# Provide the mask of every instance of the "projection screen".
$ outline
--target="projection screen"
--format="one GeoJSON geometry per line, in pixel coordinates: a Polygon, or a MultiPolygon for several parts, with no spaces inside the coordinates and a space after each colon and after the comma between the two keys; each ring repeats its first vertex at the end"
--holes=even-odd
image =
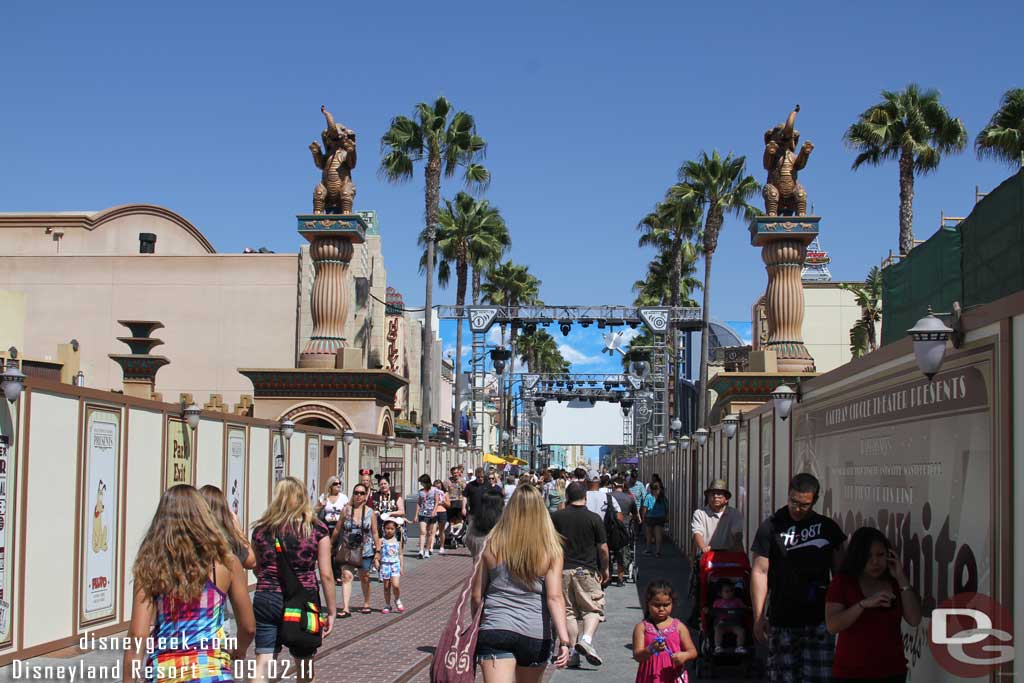
{"type": "Polygon", "coordinates": [[[623,445],[623,418],[620,405],[616,403],[598,402],[592,405],[587,401],[566,402],[560,404],[554,401],[548,401],[544,409],[543,426],[543,444],[551,445],[623,445]]]}

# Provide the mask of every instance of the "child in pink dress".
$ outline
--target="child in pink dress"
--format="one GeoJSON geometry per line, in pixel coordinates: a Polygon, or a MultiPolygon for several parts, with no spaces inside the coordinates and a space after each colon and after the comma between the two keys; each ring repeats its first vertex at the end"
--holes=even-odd
{"type": "Polygon", "coordinates": [[[645,619],[635,626],[633,636],[634,659],[640,664],[635,683],[689,683],[685,668],[686,662],[696,659],[698,654],[685,625],[671,616],[676,596],[669,582],[657,579],[648,585],[644,605],[645,619]]]}
{"type": "MultiPolygon", "coordinates": [[[[745,641],[745,631],[740,623],[726,623],[719,621],[714,625],[714,632],[715,654],[720,654],[724,652],[723,643],[725,634],[732,633],[736,639],[735,654],[746,654],[745,641]]],[[[735,588],[732,584],[726,584],[722,586],[720,597],[713,602],[713,609],[734,609],[743,608],[747,606],[737,595],[735,588]]]]}

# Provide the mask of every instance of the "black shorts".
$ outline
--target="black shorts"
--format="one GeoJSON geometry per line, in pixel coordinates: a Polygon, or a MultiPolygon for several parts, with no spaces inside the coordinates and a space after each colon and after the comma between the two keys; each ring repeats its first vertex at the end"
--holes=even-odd
{"type": "Polygon", "coordinates": [[[447,511],[439,511],[435,513],[435,521],[441,531],[443,531],[448,520],[448,515],[447,511]]]}
{"type": "Polygon", "coordinates": [[[665,526],[666,522],[666,517],[651,517],[649,516],[644,519],[645,526],[652,527],[665,526]]]}
{"type": "Polygon", "coordinates": [[[548,639],[541,640],[527,637],[511,631],[499,630],[481,630],[478,634],[476,649],[476,657],[478,661],[485,659],[509,659],[514,658],[518,667],[539,667],[547,664],[552,653],[552,640],[548,639]]]}

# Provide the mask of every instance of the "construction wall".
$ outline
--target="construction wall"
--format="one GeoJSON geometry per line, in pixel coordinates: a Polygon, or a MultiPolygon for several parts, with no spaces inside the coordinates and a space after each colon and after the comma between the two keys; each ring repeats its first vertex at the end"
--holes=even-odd
{"type": "MultiPolygon", "coordinates": [[[[370,435],[360,435],[346,448],[337,431],[299,425],[287,444],[275,422],[206,411],[194,431],[183,421],[180,406],[30,378],[19,401],[0,406],[0,665],[69,647],[87,630],[103,635],[126,629],[133,596],[132,565],[163,491],[176,483],[213,484],[225,491],[230,505],[247,530],[266,508],[276,480],[288,474],[304,481],[314,501],[325,478],[340,472],[346,492],[357,482],[359,467],[385,446],[370,435]]],[[[422,471],[441,479],[454,463],[477,464],[468,451],[435,447],[418,450],[411,441],[398,441],[390,450],[386,464],[401,475],[403,493],[416,491],[412,483],[422,471]]]]}
{"type": "MultiPolygon", "coordinates": [[[[949,348],[941,371],[929,382],[917,368],[909,338],[901,340],[802,385],[803,396],[789,420],[781,420],[770,403],[744,415],[733,439],[725,438],[720,424],[712,427],[706,445],[640,459],[644,477],[658,472],[666,482],[671,507],[670,532],[692,554],[689,519],[711,479],[725,478],[734,494],[730,502],[746,520],[744,542],[748,548],[759,523],[787,503],[789,479],[798,472],[811,472],[821,481],[822,491],[815,510],[834,519],[849,536],[861,525],[880,527],[894,545],[912,585],[922,597],[927,618],[916,629],[904,625],[906,652],[914,680],[941,681],[958,680],[937,664],[927,644],[931,610],[956,593],[975,592],[989,595],[1013,613],[1017,632],[1024,631],[1024,526],[1012,521],[1024,518],[1024,497],[1014,492],[1024,485],[1024,466],[1014,453],[1024,454],[1024,439],[1014,427],[1024,415],[1024,292],[969,311],[965,317],[966,343],[959,349],[949,348]]],[[[1010,663],[998,675],[1011,676],[1010,663]]]]}

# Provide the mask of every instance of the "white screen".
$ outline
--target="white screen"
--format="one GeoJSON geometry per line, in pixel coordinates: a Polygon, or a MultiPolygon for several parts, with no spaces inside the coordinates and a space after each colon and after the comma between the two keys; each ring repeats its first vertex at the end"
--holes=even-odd
{"type": "Polygon", "coordinates": [[[547,445],[623,445],[623,417],[619,403],[597,402],[593,405],[586,401],[559,403],[555,401],[548,401],[544,409],[543,426],[543,443],[547,445]]]}

